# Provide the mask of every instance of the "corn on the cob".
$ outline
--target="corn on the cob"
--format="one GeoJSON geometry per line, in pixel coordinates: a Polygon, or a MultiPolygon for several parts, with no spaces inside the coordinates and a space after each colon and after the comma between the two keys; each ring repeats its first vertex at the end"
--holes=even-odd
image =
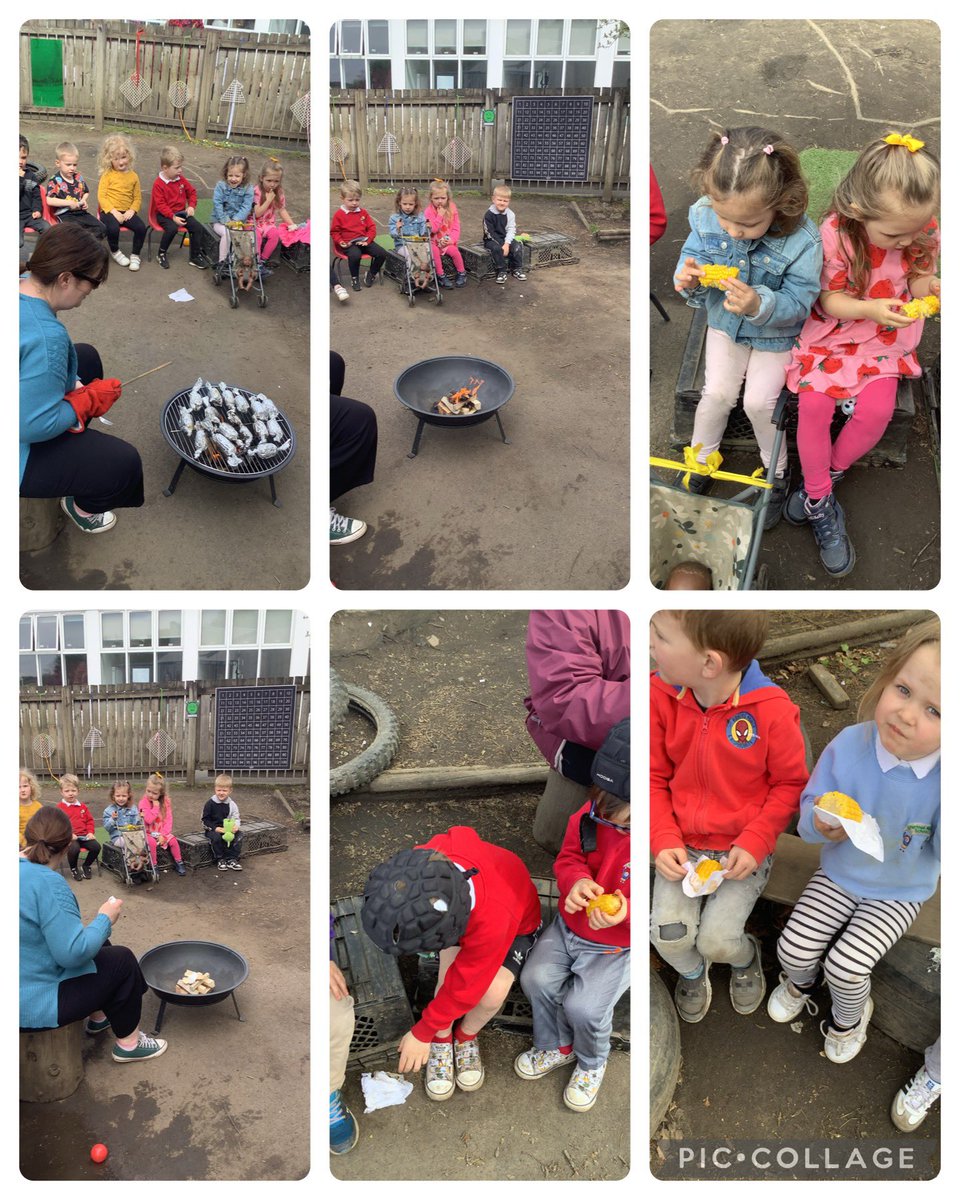
{"type": "Polygon", "coordinates": [[[739,277],[739,267],[713,264],[702,264],[703,275],[699,280],[700,286],[718,288],[724,280],[739,277]]]}
{"type": "Polygon", "coordinates": [[[603,894],[594,898],[588,902],[587,909],[588,914],[597,908],[606,915],[615,915],[621,909],[621,903],[620,898],[612,894],[603,894]]]}
{"type": "Polygon", "coordinates": [[[705,858],[700,861],[695,870],[696,875],[704,882],[715,872],[721,869],[719,862],[710,858],[705,858]]]}
{"type": "Polygon", "coordinates": [[[831,791],[820,796],[816,803],[817,806],[839,817],[858,822],[862,820],[863,814],[862,810],[857,802],[847,795],[836,791],[831,791]]]}
{"type": "Polygon", "coordinates": [[[914,299],[902,305],[901,312],[905,315],[912,318],[933,316],[939,312],[940,308],[939,298],[935,295],[931,294],[921,298],[914,299]]]}

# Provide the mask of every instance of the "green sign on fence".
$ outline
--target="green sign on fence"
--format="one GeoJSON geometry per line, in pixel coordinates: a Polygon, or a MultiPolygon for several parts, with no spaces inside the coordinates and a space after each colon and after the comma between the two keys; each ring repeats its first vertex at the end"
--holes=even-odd
{"type": "Polygon", "coordinates": [[[31,64],[32,102],[36,106],[64,108],[62,41],[55,39],[31,38],[31,64]]]}
{"type": "Polygon", "coordinates": [[[199,711],[199,702],[195,701],[187,701],[185,707],[185,714],[187,718],[194,718],[198,717],[199,711]]]}
{"type": "Polygon", "coordinates": [[[495,124],[495,109],[484,109],[482,112],[482,123],[485,125],[491,125],[495,124]]]}

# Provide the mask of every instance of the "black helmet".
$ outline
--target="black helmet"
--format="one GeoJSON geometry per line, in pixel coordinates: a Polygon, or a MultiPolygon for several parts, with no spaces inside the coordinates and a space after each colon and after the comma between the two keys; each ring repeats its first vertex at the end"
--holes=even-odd
{"type": "Polygon", "coordinates": [[[365,887],[361,919],[365,932],[380,949],[395,956],[444,949],[458,944],[466,928],[471,905],[468,878],[475,871],[464,872],[439,852],[424,847],[402,851],[372,870],[365,887]]]}
{"type": "Polygon", "coordinates": [[[599,787],[626,802],[630,802],[630,717],[620,721],[611,729],[594,758],[591,773],[592,780],[599,787]]]}

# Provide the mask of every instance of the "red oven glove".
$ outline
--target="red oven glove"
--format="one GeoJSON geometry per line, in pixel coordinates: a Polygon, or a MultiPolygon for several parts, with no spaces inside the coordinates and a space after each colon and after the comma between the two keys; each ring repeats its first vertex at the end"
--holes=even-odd
{"type": "Polygon", "coordinates": [[[87,422],[109,410],[121,394],[121,382],[117,379],[97,379],[68,393],[64,398],[74,410],[78,418],[78,425],[72,428],[71,432],[83,432],[87,422]]]}

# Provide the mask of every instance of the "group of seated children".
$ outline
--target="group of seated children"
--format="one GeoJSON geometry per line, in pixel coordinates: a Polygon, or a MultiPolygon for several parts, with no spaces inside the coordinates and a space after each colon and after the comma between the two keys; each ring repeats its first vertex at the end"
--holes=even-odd
{"type": "MultiPolygon", "coordinates": [[[[630,985],[630,718],[614,725],[594,760],[586,803],[571,815],[554,869],[559,890],[558,915],[544,931],[540,898],[524,863],[516,854],[481,839],[472,827],[454,827],[414,848],[401,851],[372,870],[365,888],[361,919],[366,934],[389,955],[439,953],[439,971],[435,995],[400,1042],[398,1072],[425,1070],[426,1097],[439,1102],[480,1089],[486,1079],[477,1035],[501,1007],[518,979],[533,1009],[533,1045],[515,1057],[514,1070],[521,1080],[537,1080],[564,1066],[573,1068],[562,1094],[565,1106],[577,1113],[593,1108],[606,1070],[616,1003],[630,985]]],[[[358,1126],[341,1094],[353,1025],[353,1002],[343,973],[331,957],[331,1062],[330,1143],[333,1154],[347,1153],[357,1143],[358,1126]]]]}
{"type": "MultiPolygon", "coordinates": [[[[172,802],[163,775],[155,772],[149,776],[139,805],[134,804],[130,780],[116,780],[110,788],[109,799],[102,815],[102,824],[111,843],[127,854],[137,841],[124,838],[125,833],[138,832],[144,836],[150,864],[156,868],[158,847],[171,855],[176,873],[182,877],[186,874],[179,843],[173,832],[172,802]]],[[[222,774],[215,778],[214,794],[204,805],[201,822],[218,870],[242,870],[239,858],[243,837],[238,807],[232,797],[232,777],[222,774]]],[[[91,879],[91,865],[99,859],[101,849],[92,812],[79,798],[80,786],[78,776],[64,773],[59,780],[61,799],[58,805],[69,817],[74,835],[67,852],[67,859],[74,879],[78,882],[91,879]],[[81,864],[80,854],[86,852],[81,864]]],[[[21,768],[19,782],[20,820],[20,850],[25,847],[24,829],[28,821],[42,807],[39,781],[28,769],[21,768]]],[[[148,871],[136,869],[127,858],[135,883],[148,871]]]]}
{"type": "MultiPolygon", "coordinates": [[[[133,168],[136,156],[132,142],[122,134],[106,136],[99,151],[96,213],[91,210],[90,190],[79,169],[79,153],[72,141],[58,143],[54,175],[47,181],[44,169],[28,162],[29,142],[20,135],[20,246],[25,227],[39,233],[50,226],[43,216],[42,187],[49,213],[55,222],[69,221],[87,227],[97,238],[106,238],[112,258],[120,266],[138,272],[148,228],[141,216],[142,198],[140,179],[133,168]],[[119,233],[124,227],[132,233],[132,251],[129,257],[119,249],[119,233]]],[[[296,226],[288,211],[282,184],[284,170],[278,159],[269,156],[262,168],[256,185],[251,184],[248,158],[235,154],[227,159],[213,194],[212,225],[220,239],[217,272],[224,275],[231,255],[243,290],[252,288],[255,254],[265,262],[296,226]]],[[[152,185],[149,214],[162,231],[157,258],[160,268],[169,269],[167,250],[178,233],[189,234],[189,264],[201,270],[212,265],[203,252],[204,232],[196,217],[197,190],[182,173],[183,152],[171,144],[161,150],[159,172],[152,185]]]]}
{"type": "MultiPolygon", "coordinates": [[[[940,628],[936,617],[911,629],[892,650],[861,701],[856,723],[830,741],[809,779],[798,710],[785,691],[764,675],[756,659],[767,636],[767,613],[663,610],[651,619],[650,653],[657,670],[651,675],[650,826],[655,872],[651,912],[651,940],[661,958],[678,974],[674,999],[683,1022],[702,1022],[712,1003],[711,969],[728,963],[730,1003],[737,1013],[749,1015],[761,1005],[767,990],[758,938],[744,928],[769,878],[777,839],[800,813],[797,832],[804,841],[821,845],[820,865],[799,898],[777,944],[780,979],[767,1001],[767,1015],[777,1023],[792,1023],[805,1011],[818,1014],[814,993],[821,975],[829,991],[831,1010],[821,1026],[825,1059],[840,1064],[851,1061],[863,1047],[872,1013],[871,974],[878,961],[903,937],[938,884],[940,865],[940,628]]],[[[939,1053],[931,1053],[915,1078],[895,1096],[890,1116],[900,1129],[915,1128],[940,1092],[939,1053]]]]}
{"type": "MultiPolygon", "coordinates": [[[[413,288],[432,288],[434,273],[439,287],[462,288],[466,282],[466,271],[459,245],[461,228],[459,214],[448,183],[435,179],[428,189],[428,204],[422,208],[419,190],[413,186],[402,186],[396,193],[388,227],[397,253],[405,260],[413,288]],[[449,257],[457,274],[453,282],[445,276],[443,257],[449,257]]],[[[377,226],[371,214],[361,205],[362,189],[357,181],[347,180],[340,186],[341,204],[330,223],[334,258],[331,267],[331,286],[339,301],[347,301],[349,294],[339,281],[337,270],[339,260],[347,260],[353,291],[361,291],[360,271],[362,259],[367,256],[371,262],[362,282],[368,287],[372,286],[386,262],[386,251],[376,242],[377,226]]],[[[483,217],[483,243],[491,257],[498,284],[505,284],[510,269],[518,280],[525,280],[522,251],[517,235],[516,216],[510,207],[511,189],[503,185],[493,188],[490,206],[483,217]]]]}

